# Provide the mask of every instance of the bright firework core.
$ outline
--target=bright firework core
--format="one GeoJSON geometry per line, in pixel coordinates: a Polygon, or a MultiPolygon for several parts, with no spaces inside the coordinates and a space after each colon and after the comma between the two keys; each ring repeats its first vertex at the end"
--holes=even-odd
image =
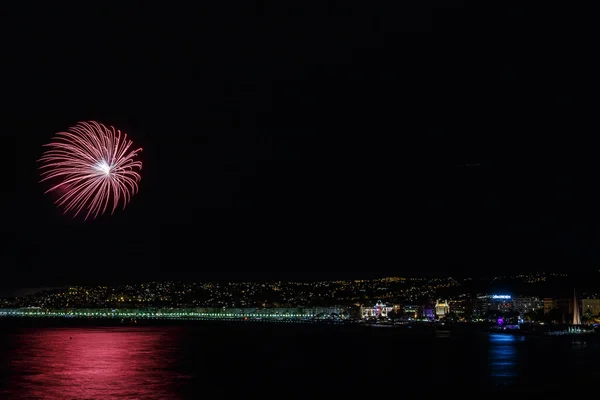
{"type": "Polygon", "coordinates": [[[111,170],[111,166],[105,161],[103,160],[99,162],[97,166],[97,169],[103,172],[107,175],[110,175],[111,170]]]}

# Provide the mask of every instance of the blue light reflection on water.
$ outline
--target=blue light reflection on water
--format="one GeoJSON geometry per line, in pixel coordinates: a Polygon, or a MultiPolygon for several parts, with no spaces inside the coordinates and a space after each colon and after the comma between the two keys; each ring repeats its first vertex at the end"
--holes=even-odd
{"type": "Polygon", "coordinates": [[[511,335],[493,333],[489,335],[488,360],[488,372],[492,380],[507,383],[512,382],[518,375],[518,367],[517,359],[518,348],[517,350],[518,343],[524,341],[524,337],[511,335]]]}
{"type": "Polygon", "coordinates": [[[362,389],[369,394],[373,394],[373,385],[353,385],[354,380],[364,372],[384,370],[389,377],[402,376],[400,387],[407,391],[406,386],[421,391],[434,386],[447,389],[458,386],[468,392],[495,389],[522,393],[527,391],[553,393],[570,385],[593,387],[600,377],[600,344],[598,340],[574,341],[568,338],[526,337],[498,333],[462,332],[448,330],[368,328],[356,326],[281,326],[266,324],[247,325],[243,324],[204,325],[191,327],[41,327],[0,329],[0,398],[70,399],[107,398],[135,398],[152,399],[203,398],[208,388],[218,388],[221,392],[254,391],[263,394],[270,391],[279,398],[282,385],[297,393],[306,390],[307,397],[314,396],[315,387],[322,391],[322,379],[330,381],[329,389],[338,396],[345,389],[353,395],[362,389]],[[268,382],[276,382],[277,390],[269,388],[268,382]]]}

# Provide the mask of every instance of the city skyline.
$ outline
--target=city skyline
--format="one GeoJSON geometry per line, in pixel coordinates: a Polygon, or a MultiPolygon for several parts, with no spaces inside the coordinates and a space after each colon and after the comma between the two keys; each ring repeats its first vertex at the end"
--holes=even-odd
{"type": "MultiPolygon", "coordinates": [[[[75,284],[52,287],[24,288],[0,291],[0,297],[17,297],[44,292],[61,291],[69,291],[74,288],[78,290],[130,290],[126,288],[136,288],[167,286],[174,290],[178,287],[186,288],[209,287],[241,287],[245,286],[260,287],[279,287],[287,285],[309,288],[328,288],[334,292],[339,290],[334,288],[339,286],[347,289],[354,286],[378,292],[383,296],[398,290],[403,291],[409,287],[437,285],[441,283],[443,288],[447,284],[458,289],[451,295],[447,292],[445,296],[461,296],[468,292],[474,295],[481,292],[520,294],[534,292],[541,297],[543,293],[562,296],[571,292],[573,288],[590,294],[598,292],[597,282],[600,271],[589,273],[569,273],[527,272],[512,275],[477,277],[427,276],[391,276],[368,278],[317,280],[298,279],[284,280],[271,279],[267,280],[207,280],[203,281],[175,280],[146,280],[132,281],[120,284],[96,283],[84,285],[75,284]]],[[[375,293],[368,296],[378,297],[375,293]]]]}
{"type": "Polygon", "coordinates": [[[99,319],[135,323],[139,320],[279,322],[284,323],[302,322],[356,323],[367,322],[391,326],[434,322],[473,323],[480,328],[519,330],[551,325],[556,327],[572,321],[568,330],[554,329],[552,335],[591,333],[600,321],[600,293],[596,284],[598,275],[589,278],[584,290],[567,290],[575,283],[583,284],[582,277],[573,280],[568,274],[544,273],[530,273],[486,279],[475,279],[390,277],[370,280],[348,280],[305,282],[294,281],[250,282],[146,282],[117,286],[74,286],[34,291],[16,296],[0,296],[0,317],[17,318],[71,318],[87,320],[99,319]]]}
{"type": "Polygon", "coordinates": [[[364,3],[331,0],[297,3],[274,1],[173,3],[9,3],[3,4],[0,145],[0,398],[143,399],[205,398],[215,392],[224,397],[367,397],[383,393],[487,396],[492,393],[577,393],[587,397],[596,392],[600,347],[600,195],[596,189],[600,165],[594,132],[594,102],[587,100],[594,88],[590,14],[563,7],[518,7],[470,16],[463,1],[364,3]]]}

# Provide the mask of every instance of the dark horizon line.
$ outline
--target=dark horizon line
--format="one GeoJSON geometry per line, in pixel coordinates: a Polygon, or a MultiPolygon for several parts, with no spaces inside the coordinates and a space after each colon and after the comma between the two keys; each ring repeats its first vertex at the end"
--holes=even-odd
{"type": "Polygon", "coordinates": [[[308,283],[346,281],[376,280],[392,278],[407,278],[424,279],[447,278],[470,279],[479,279],[483,280],[492,279],[496,277],[515,277],[520,275],[543,274],[551,274],[571,276],[583,275],[599,271],[581,272],[534,271],[515,272],[506,274],[490,275],[446,274],[437,273],[421,275],[412,273],[408,274],[389,275],[389,274],[377,276],[365,277],[326,279],[293,278],[279,279],[209,279],[205,280],[189,279],[152,279],[135,282],[91,283],[52,284],[46,285],[34,285],[0,289],[3,292],[11,291],[56,290],[72,287],[99,286],[116,287],[154,283],[224,283],[229,282],[233,283],[256,282],[264,283],[281,282],[301,282],[308,283]]]}

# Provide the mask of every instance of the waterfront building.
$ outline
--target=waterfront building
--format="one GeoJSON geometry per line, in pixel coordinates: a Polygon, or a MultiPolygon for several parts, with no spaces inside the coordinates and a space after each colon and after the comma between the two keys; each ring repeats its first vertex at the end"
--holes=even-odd
{"type": "Polygon", "coordinates": [[[600,299],[582,299],[582,315],[591,316],[595,316],[600,315],[600,299]]]}
{"type": "Polygon", "coordinates": [[[309,320],[320,319],[329,320],[346,319],[349,314],[345,307],[336,306],[332,307],[305,307],[283,308],[199,308],[195,307],[189,308],[135,308],[127,309],[123,308],[115,309],[106,308],[84,309],[46,309],[34,308],[0,309],[0,317],[22,316],[41,317],[78,317],[101,318],[142,318],[191,319],[222,319],[226,320],[235,319],[258,320],[264,319],[269,320],[309,320]]]}
{"type": "Polygon", "coordinates": [[[563,316],[567,315],[571,315],[573,312],[573,298],[559,298],[555,299],[551,298],[544,298],[544,313],[547,314],[552,310],[559,310],[563,316]]]}
{"type": "Polygon", "coordinates": [[[542,300],[536,297],[514,297],[509,294],[494,294],[490,295],[480,296],[476,299],[474,310],[474,314],[478,316],[482,316],[491,311],[506,312],[517,312],[522,315],[539,309],[546,308],[546,299],[542,300]]]}
{"type": "Polygon", "coordinates": [[[418,317],[424,319],[432,320],[435,319],[435,314],[436,310],[434,306],[432,305],[424,305],[426,306],[419,307],[418,317]]]}
{"type": "Polygon", "coordinates": [[[545,298],[543,299],[544,309],[544,314],[548,314],[552,309],[556,308],[555,302],[553,298],[545,298]]]}
{"type": "Polygon", "coordinates": [[[456,315],[460,317],[469,317],[472,313],[473,305],[469,299],[463,299],[453,300],[449,302],[449,307],[451,308],[451,312],[456,315]]]}
{"type": "Polygon", "coordinates": [[[501,311],[501,312],[510,310],[510,301],[512,297],[511,295],[501,294],[503,295],[488,295],[478,296],[476,300],[474,305],[473,314],[478,317],[482,317],[486,314],[493,311],[501,311]]]}
{"type": "Polygon", "coordinates": [[[439,300],[436,302],[435,309],[435,314],[438,318],[442,318],[447,314],[451,311],[450,310],[448,302],[444,300],[443,302],[439,300]]]}
{"type": "Polygon", "coordinates": [[[517,312],[522,315],[539,310],[544,308],[544,301],[539,298],[535,297],[517,297],[511,299],[511,310],[517,312]]]}
{"type": "Polygon", "coordinates": [[[416,305],[404,305],[403,308],[403,314],[411,318],[417,318],[421,307],[420,307],[416,305]]]}
{"type": "Polygon", "coordinates": [[[374,306],[361,306],[361,315],[363,319],[374,318],[387,318],[388,315],[395,307],[384,304],[380,299],[374,306]]]}

